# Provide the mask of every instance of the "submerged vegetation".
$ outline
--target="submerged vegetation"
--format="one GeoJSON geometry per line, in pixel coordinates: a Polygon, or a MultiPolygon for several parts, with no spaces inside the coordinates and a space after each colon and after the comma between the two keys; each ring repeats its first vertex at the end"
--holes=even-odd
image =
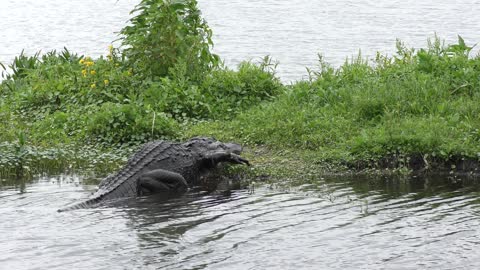
{"type": "Polygon", "coordinates": [[[234,71],[222,65],[219,56],[212,53],[212,32],[201,16],[195,1],[144,0],[135,8],[130,24],[121,31],[121,47],[110,46],[109,54],[95,59],[65,50],[30,56],[20,54],[11,64],[0,85],[0,170],[3,175],[20,170],[37,172],[51,168],[104,168],[108,170],[122,162],[137,145],[150,140],[161,139],[179,140],[198,135],[212,135],[224,140],[235,140],[248,145],[250,158],[257,162],[260,174],[294,169],[314,171],[319,168],[324,170],[380,168],[431,169],[437,167],[452,169],[464,160],[478,163],[480,156],[480,56],[470,56],[471,49],[460,36],[457,44],[445,45],[436,37],[423,49],[411,49],[398,42],[396,55],[390,56],[378,54],[374,60],[358,58],[346,62],[337,69],[320,59],[318,70],[310,70],[310,79],[284,86],[275,75],[275,65],[268,56],[260,63],[243,62],[234,71]]]}

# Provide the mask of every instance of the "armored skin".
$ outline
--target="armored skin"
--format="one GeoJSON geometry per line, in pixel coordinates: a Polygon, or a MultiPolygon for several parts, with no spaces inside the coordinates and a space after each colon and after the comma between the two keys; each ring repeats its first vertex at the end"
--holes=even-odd
{"type": "Polygon", "coordinates": [[[77,209],[93,207],[105,201],[126,197],[142,196],[162,192],[183,192],[196,185],[202,176],[206,175],[221,162],[226,162],[234,164],[244,164],[249,165],[248,161],[240,156],[242,149],[241,145],[234,143],[223,143],[212,138],[196,137],[184,143],[175,143],[167,141],[155,141],[147,143],[129,159],[126,165],[115,174],[108,176],[101,181],[97,190],[89,199],[58,210],[59,212],[77,209]]]}

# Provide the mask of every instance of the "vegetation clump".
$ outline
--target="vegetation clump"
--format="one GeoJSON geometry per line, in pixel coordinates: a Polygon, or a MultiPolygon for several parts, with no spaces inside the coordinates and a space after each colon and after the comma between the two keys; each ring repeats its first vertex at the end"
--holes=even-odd
{"type": "Polygon", "coordinates": [[[89,158],[105,165],[106,155],[114,164],[121,163],[137,144],[156,139],[178,140],[199,135],[212,135],[223,140],[234,140],[246,144],[250,149],[248,155],[263,168],[259,173],[275,174],[267,167],[277,163],[290,170],[284,161],[307,170],[356,170],[368,168],[418,169],[457,168],[466,160],[470,161],[468,168],[476,168],[480,155],[480,56],[472,56],[470,48],[460,36],[457,44],[445,45],[436,37],[423,49],[410,49],[398,41],[396,54],[392,56],[379,54],[371,61],[360,57],[346,61],[341,67],[333,68],[320,57],[318,70],[310,70],[310,79],[284,86],[275,75],[275,65],[268,56],[259,65],[244,61],[235,71],[223,66],[218,56],[212,53],[212,32],[198,10],[196,1],[143,0],[132,13],[131,23],[121,31],[121,47],[109,47],[109,54],[95,59],[65,50],[29,56],[22,53],[14,59],[0,86],[0,171],[9,172],[14,168],[32,168],[36,166],[83,167],[89,158]]]}
{"type": "MultiPolygon", "coordinates": [[[[218,56],[212,53],[211,31],[201,16],[195,0],[172,1],[168,0],[143,0],[132,12],[133,16],[129,25],[122,29],[121,45],[118,49],[110,45],[108,55],[94,58],[73,53],[66,48],[60,52],[53,51],[42,55],[27,56],[22,52],[8,67],[10,72],[5,74],[0,86],[0,128],[5,131],[0,134],[0,142],[19,144],[18,133],[24,134],[27,145],[44,149],[55,149],[67,147],[78,149],[77,145],[91,145],[106,151],[113,147],[128,146],[132,147],[147,141],[158,139],[178,139],[186,126],[201,121],[231,119],[238,113],[265,100],[271,100],[282,91],[283,87],[271,68],[270,58],[259,64],[244,62],[235,71],[223,66],[218,56]]],[[[10,168],[14,159],[3,158],[0,162],[0,168],[10,168]]]]}
{"type": "Polygon", "coordinates": [[[126,60],[125,64],[135,70],[146,78],[165,77],[178,65],[183,65],[184,70],[189,78],[200,79],[205,73],[218,66],[221,59],[210,51],[213,45],[212,32],[197,7],[197,1],[191,0],[186,1],[156,0],[144,0],[130,13],[136,15],[130,20],[131,24],[123,28],[121,32],[122,36],[123,54],[126,60]]]}
{"type": "Polygon", "coordinates": [[[480,56],[470,56],[471,49],[460,36],[457,44],[445,45],[437,38],[430,41],[427,48],[415,50],[405,47],[401,42],[397,42],[397,53],[392,56],[378,54],[372,63],[360,57],[346,62],[339,68],[333,68],[320,58],[320,69],[311,73],[310,80],[298,82],[292,85],[273,102],[263,103],[239,114],[236,118],[228,122],[205,123],[194,127],[188,134],[206,133],[216,136],[239,140],[252,145],[266,145],[273,149],[297,149],[297,156],[304,156],[304,163],[335,164],[355,170],[369,168],[399,168],[427,170],[437,168],[458,170],[460,165],[469,170],[477,170],[480,154],[480,105],[480,56]]]}

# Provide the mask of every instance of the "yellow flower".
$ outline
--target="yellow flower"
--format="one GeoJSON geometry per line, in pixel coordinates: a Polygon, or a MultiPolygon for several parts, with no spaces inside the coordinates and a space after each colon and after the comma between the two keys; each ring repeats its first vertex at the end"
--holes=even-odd
{"type": "Polygon", "coordinates": [[[89,67],[95,64],[94,63],[93,61],[86,61],[85,64],[88,68],[89,67]]]}
{"type": "Polygon", "coordinates": [[[107,85],[109,84],[109,80],[104,80],[104,84],[107,85]]]}
{"type": "Polygon", "coordinates": [[[96,71],[95,70],[91,70],[90,73],[91,75],[95,75],[96,73],[96,71]]]}
{"type": "Polygon", "coordinates": [[[84,59],[82,59],[84,58],[80,59],[79,64],[83,65],[84,63],[84,59]]]}
{"type": "Polygon", "coordinates": [[[121,65],[119,63],[115,63],[115,66],[118,67],[121,65]]]}
{"type": "Polygon", "coordinates": [[[95,87],[96,89],[96,84],[94,83],[90,85],[90,88],[94,89],[95,87]]]}
{"type": "Polygon", "coordinates": [[[108,48],[110,53],[112,53],[113,49],[113,45],[109,45],[108,48]]]}
{"type": "Polygon", "coordinates": [[[86,77],[87,73],[87,71],[88,70],[84,69],[80,72],[82,72],[83,77],[86,77]]]}

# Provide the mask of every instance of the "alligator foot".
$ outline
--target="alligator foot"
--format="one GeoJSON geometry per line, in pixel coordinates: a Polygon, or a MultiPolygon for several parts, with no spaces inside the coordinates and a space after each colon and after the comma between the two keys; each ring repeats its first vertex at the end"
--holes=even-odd
{"type": "Polygon", "coordinates": [[[177,173],[166,170],[161,169],[157,169],[148,172],[142,175],[139,180],[140,191],[141,195],[144,195],[169,191],[183,192],[188,190],[188,185],[186,181],[183,176],[177,173]]]}

